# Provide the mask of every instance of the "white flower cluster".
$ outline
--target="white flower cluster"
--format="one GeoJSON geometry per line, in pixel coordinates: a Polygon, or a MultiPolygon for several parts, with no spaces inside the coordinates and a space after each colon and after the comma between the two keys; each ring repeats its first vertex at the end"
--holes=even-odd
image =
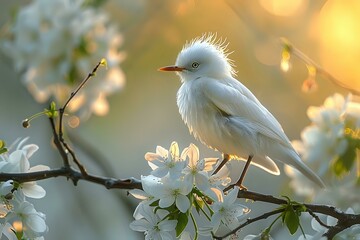
{"type": "Polygon", "coordinates": [[[93,113],[99,115],[107,114],[109,107],[106,97],[122,88],[124,84],[124,75],[119,65],[124,58],[124,54],[118,51],[122,41],[122,36],[116,31],[115,27],[110,25],[106,14],[98,10],[84,5],[84,0],[33,0],[30,4],[20,9],[13,24],[10,29],[6,41],[2,42],[2,49],[13,59],[16,69],[22,73],[24,82],[30,92],[38,102],[46,102],[52,95],[59,104],[63,103],[74,89],[88,74],[99,61],[103,58],[107,59],[108,70],[98,72],[95,78],[90,81],[75,97],[68,108],[73,112],[77,112],[80,117],[87,118],[93,113]]]}
{"type": "MultiPolygon", "coordinates": [[[[5,182],[0,182],[0,239],[7,239],[11,240],[24,239],[43,239],[43,235],[47,232],[48,228],[45,222],[45,216],[43,213],[36,211],[33,205],[27,201],[27,198],[43,198],[46,193],[44,189],[35,182],[19,183],[10,180],[5,182]]],[[[38,145],[32,144],[24,145],[27,138],[20,142],[15,150],[11,150],[11,146],[9,151],[0,155],[0,172],[13,173],[27,173],[35,171],[49,170],[48,166],[40,165],[30,167],[29,159],[38,149],[38,145]]]]}
{"type": "MultiPolygon", "coordinates": [[[[333,180],[334,163],[337,159],[348,151],[356,151],[356,149],[348,149],[354,146],[349,142],[360,138],[359,132],[360,124],[360,104],[351,101],[351,95],[345,98],[341,95],[336,93],[325,100],[323,106],[317,107],[313,106],[308,109],[307,114],[312,123],[303,130],[301,134],[301,141],[293,141],[294,147],[306,162],[325,180],[333,180]]],[[[312,184],[301,174],[290,166],[286,166],[285,171],[292,179],[290,185],[297,194],[309,197],[313,197],[317,192],[312,184]]],[[[349,160],[354,162],[354,159],[349,160]]]]}
{"type": "Polygon", "coordinates": [[[145,239],[161,240],[168,239],[191,239],[190,233],[184,230],[188,224],[190,218],[195,228],[201,235],[210,236],[218,230],[220,226],[225,227],[231,230],[239,226],[241,221],[249,211],[248,208],[236,202],[239,189],[237,186],[226,195],[223,192],[224,187],[230,183],[229,170],[225,165],[217,174],[211,174],[217,159],[211,158],[199,159],[199,150],[195,145],[191,144],[180,153],[177,142],[173,142],[168,150],[158,146],[155,153],[148,153],[144,156],[152,170],[151,175],[141,177],[143,190],[131,190],[130,193],[136,198],[142,200],[134,212],[135,221],[130,224],[131,229],[145,233],[145,239]],[[202,213],[208,224],[208,227],[198,227],[195,219],[193,215],[193,210],[202,213]]]}
{"type": "MultiPolygon", "coordinates": [[[[323,105],[319,107],[309,107],[307,114],[312,123],[303,130],[301,134],[301,141],[294,141],[293,145],[305,161],[325,180],[327,184],[326,191],[318,191],[311,182],[296,170],[288,166],[285,166],[285,172],[291,179],[290,186],[297,194],[311,199],[315,202],[317,202],[335,205],[341,208],[347,208],[350,206],[356,211],[360,211],[360,189],[357,183],[360,180],[357,163],[360,159],[360,104],[350,95],[345,98],[341,95],[337,93],[326,99],[323,105]],[[344,196],[346,196],[346,200],[344,203],[344,196]]],[[[344,231],[338,234],[336,239],[360,239],[359,228],[351,228],[351,231],[344,231]]],[[[323,227],[313,220],[312,226],[318,233],[313,236],[308,235],[305,239],[320,239],[322,235],[327,229],[323,227]]],[[[328,225],[334,225],[335,219],[329,217],[328,221],[328,225]]]]}

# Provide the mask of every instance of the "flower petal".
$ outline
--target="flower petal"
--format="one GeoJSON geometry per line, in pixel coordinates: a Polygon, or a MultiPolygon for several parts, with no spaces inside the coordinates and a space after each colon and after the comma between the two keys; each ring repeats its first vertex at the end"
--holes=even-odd
{"type": "Polygon", "coordinates": [[[163,157],[158,154],[150,152],[148,152],[145,154],[145,158],[147,161],[162,160],[163,160],[163,157]]]}
{"type": "Polygon", "coordinates": [[[164,148],[160,146],[157,146],[156,150],[156,154],[160,155],[161,157],[166,158],[168,157],[168,150],[167,150],[164,148]]]}
{"type": "Polygon", "coordinates": [[[219,158],[204,158],[205,162],[205,166],[203,170],[208,172],[212,170],[213,170],[213,168],[217,163],[219,160],[219,158]]]}
{"type": "Polygon", "coordinates": [[[139,189],[133,189],[128,192],[134,197],[141,200],[144,200],[148,199],[149,195],[144,191],[139,189]]]}
{"type": "Polygon", "coordinates": [[[176,160],[178,159],[180,152],[179,154],[179,150],[178,143],[174,141],[173,141],[170,147],[170,152],[172,159],[176,160]]]}
{"type": "Polygon", "coordinates": [[[158,226],[161,232],[162,231],[170,231],[174,230],[176,226],[178,221],[176,220],[164,220],[160,222],[159,222],[158,226]]]}
{"type": "Polygon", "coordinates": [[[168,196],[161,198],[159,202],[159,206],[162,208],[166,208],[172,205],[175,201],[175,197],[173,195],[169,195],[171,196],[168,196]]]}
{"type": "Polygon", "coordinates": [[[176,205],[179,210],[183,213],[185,213],[190,207],[190,201],[186,196],[182,195],[178,195],[176,198],[176,205]]]}
{"type": "Polygon", "coordinates": [[[236,201],[239,190],[239,188],[240,187],[236,186],[229,192],[229,194],[224,197],[224,204],[228,206],[232,204],[236,201]]]}
{"type": "Polygon", "coordinates": [[[26,182],[21,184],[22,190],[25,196],[32,198],[38,199],[42,198],[46,195],[46,191],[40,186],[35,183],[37,182],[26,182]]]}
{"type": "Polygon", "coordinates": [[[22,149],[25,153],[26,158],[30,158],[39,148],[37,145],[33,144],[27,144],[29,145],[25,145],[22,149]]]}
{"type": "Polygon", "coordinates": [[[194,144],[190,144],[188,152],[189,161],[189,165],[190,167],[194,167],[196,166],[199,159],[199,150],[194,144]]]}
{"type": "Polygon", "coordinates": [[[134,221],[130,223],[130,228],[135,231],[144,232],[152,228],[153,227],[152,224],[151,224],[147,221],[145,220],[147,219],[141,218],[143,219],[134,220],[134,221]]]}
{"type": "Polygon", "coordinates": [[[33,214],[31,214],[26,217],[24,223],[25,224],[27,228],[28,227],[33,231],[37,233],[42,233],[46,231],[47,229],[46,223],[45,222],[43,218],[37,213],[33,214]]]}
{"type": "Polygon", "coordinates": [[[44,171],[50,170],[50,167],[45,165],[38,165],[31,167],[28,172],[31,172],[44,171]]]}

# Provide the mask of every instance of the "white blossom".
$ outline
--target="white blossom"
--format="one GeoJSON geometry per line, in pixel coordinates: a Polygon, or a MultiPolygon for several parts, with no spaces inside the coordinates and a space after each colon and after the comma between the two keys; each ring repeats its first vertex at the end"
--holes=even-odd
{"type": "Polygon", "coordinates": [[[239,189],[236,185],[227,195],[223,197],[223,201],[215,202],[212,208],[214,212],[211,219],[211,223],[215,232],[219,227],[221,222],[231,230],[232,230],[239,226],[242,218],[243,220],[245,214],[249,211],[247,207],[236,202],[239,189]]]}
{"type": "Polygon", "coordinates": [[[175,229],[177,222],[176,220],[172,220],[164,219],[166,215],[166,211],[159,209],[155,214],[153,210],[154,209],[149,206],[142,205],[139,211],[143,218],[138,219],[130,223],[130,228],[135,231],[144,232],[145,236],[145,239],[152,240],[166,240],[175,239],[175,229]]]}
{"type": "Polygon", "coordinates": [[[184,213],[190,208],[191,204],[189,199],[187,195],[191,192],[193,186],[192,183],[184,180],[175,180],[168,178],[162,178],[162,184],[157,186],[154,190],[154,195],[160,199],[159,204],[160,208],[165,208],[169,207],[175,203],[176,207],[182,212],[184,213]]]}
{"type": "MultiPolygon", "coordinates": [[[[26,197],[39,198],[44,197],[46,193],[44,189],[36,184],[36,182],[18,183],[11,180],[0,183],[0,236],[2,233],[1,240],[5,237],[9,239],[17,239],[13,232],[13,231],[22,232],[24,239],[43,239],[41,236],[47,232],[47,228],[44,214],[36,211],[33,205],[26,200],[26,197]]],[[[7,152],[0,155],[0,172],[19,173],[28,173],[30,172],[50,169],[47,166],[39,165],[30,168],[29,158],[38,150],[38,146],[34,144],[24,144],[28,139],[27,137],[21,141],[18,140],[9,147],[7,152]]]]}
{"type": "Polygon", "coordinates": [[[0,239],[4,239],[4,237],[9,240],[18,240],[17,236],[15,234],[12,230],[12,226],[7,222],[3,224],[1,222],[0,225],[0,239]]]}
{"type": "MultiPolygon", "coordinates": [[[[293,145],[304,161],[308,163],[320,177],[325,177],[331,168],[332,162],[345,152],[348,146],[348,141],[345,136],[345,128],[347,121],[346,115],[351,98],[350,94],[346,99],[341,95],[337,93],[325,99],[323,106],[317,107],[313,106],[308,108],[307,114],[312,123],[303,130],[301,134],[301,141],[293,141],[293,145]]],[[[285,172],[291,179],[290,186],[299,195],[310,197],[314,197],[318,192],[312,183],[296,170],[289,166],[285,166],[285,172]]]]}
{"type": "Polygon", "coordinates": [[[142,217],[140,213],[139,212],[141,208],[142,210],[142,205],[146,205],[148,206],[155,201],[158,200],[153,194],[154,189],[158,188],[155,186],[161,184],[161,179],[150,175],[148,176],[141,176],[141,178],[142,186],[144,190],[134,189],[128,192],[136,198],[142,200],[136,208],[133,214],[134,218],[138,219],[142,217]]]}
{"type": "Polygon", "coordinates": [[[115,27],[109,24],[108,16],[104,13],[85,5],[83,0],[55,0],[51,1],[43,0],[35,0],[20,9],[10,30],[8,39],[2,42],[2,48],[14,61],[15,67],[18,71],[23,72],[23,82],[36,100],[42,103],[47,101],[52,95],[60,105],[68,98],[73,90],[88,74],[103,57],[107,59],[108,71],[98,71],[96,77],[88,82],[87,86],[78,93],[70,104],[68,110],[78,113],[80,117],[87,118],[92,113],[103,115],[108,112],[107,96],[121,89],[124,84],[124,75],[119,66],[125,55],[118,50],[122,43],[122,36],[116,31],[115,27]]]}
{"type": "Polygon", "coordinates": [[[205,191],[209,189],[210,188],[209,177],[209,171],[213,170],[213,165],[216,164],[217,160],[216,158],[199,159],[199,151],[197,147],[193,144],[190,144],[190,146],[184,150],[187,154],[188,160],[188,165],[184,168],[182,172],[185,175],[183,176],[189,180],[187,181],[193,182],[200,190],[205,191]]]}
{"type": "MultiPolygon", "coordinates": [[[[319,107],[309,107],[308,112],[308,116],[313,123],[313,125],[306,127],[301,134],[303,147],[299,147],[297,149],[302,156],[304,160],[309,162],[320,161],[326,164],[345,151],[347,144],[346,140],[344,138],[344,114],[349,100],[344,98],[341,94],[334,94],[334,95],[326,99],[323,106],[319,107]]],[[[299,142],[296,146],[302,145],[299,142]]]]}
{"type": "Polygon", "coordinates": [[[30,238],[40,237],[42,235],[47,232],[48,228],[45,222],[45,216],[42,212],[37,212],[32,204],[26,201],[24,201],[17,204],[19,205],[14,207],[14,212],[10,214],[11,215],[7,217],[11,219],[13,218],[18,219],[21,221],[22,225],[22,230],[24,234],[25,237],[30,238]]]}
{"type": "Polygon", "coordinates": [[[184,157],[186,154],[185,149],[180,157],[179,148],[177,142],[172,142],[169,151],[160,146],[157,146],[156,153],[149,152],[145,154],[145,158],[148,162],[149,166],[154,170],[151,173],[152,175],[160,178],[165,176],[169,173],[169,177],[173,179],[178,179],[182,174],[182,169],[186,166],[186,162],[184,161],[184,157]]]}
{"type": "MultiPolygon", "coordinates": [[[[49,170],[49,167],[44,165],[38,165],[30,168],[30,164],[29,159],[39,148],[36,144],[29,144],[22,146],[28,138],[26,138],[20,142],[15,150],[11,152],[11,147],[7,154],[2,154],[1,157],[3,161],[0,161],[0,171],[4,172],[13,173],[25,173],[37,171],[49,170]]],[[[19,184],[20,189],[21,189],[25,196],[33,198],[41,198],[45,196],[46,192],[44,189],[35,182],[27,182],[19,184]]]]}

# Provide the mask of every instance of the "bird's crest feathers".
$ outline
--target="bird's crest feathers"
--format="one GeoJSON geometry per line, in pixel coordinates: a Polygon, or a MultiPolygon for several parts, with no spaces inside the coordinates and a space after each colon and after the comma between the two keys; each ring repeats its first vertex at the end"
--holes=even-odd
{"type": "Polygon", "coordinates": [[[206,33],[199,37],[195,38],[190,41],[186,42],[184,46],[183,47],[182,51],[185,51],[190,48],[203,48],[205,47],[210,49],[218,53],[218,55],[222,57],[225,61],[229,63],[230,71],[233,76],[236,75],[236,71],[234,69],[235,65],[233,60],[228,57],[233,51],[229,52],[228,47],[229,43],[226,38],[217,38],[217,34],[215,33],[206,33]]]}

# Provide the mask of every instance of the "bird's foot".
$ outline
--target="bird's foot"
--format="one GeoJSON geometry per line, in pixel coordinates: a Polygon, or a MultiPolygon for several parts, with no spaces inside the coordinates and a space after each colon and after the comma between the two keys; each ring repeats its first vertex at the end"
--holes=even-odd
{"type": "Polygon", "coordinates": [[[236,183],[237,184],[232,184],[225,188],[224,191],[225,192],[229,190],[235,188],[233,187],[238,186],[239,187],[241,191],[247,191],[248,190],[247,187],[243,186],[245,185],[240,184],[240,185],[236,183]]]}
{"type": "Polygon", "coordinates": [[[240,184],[239,188],[241,189],[239,190],[246,191],[248,190],[247,187],[243,186],[245,185],[240,184]]]}

